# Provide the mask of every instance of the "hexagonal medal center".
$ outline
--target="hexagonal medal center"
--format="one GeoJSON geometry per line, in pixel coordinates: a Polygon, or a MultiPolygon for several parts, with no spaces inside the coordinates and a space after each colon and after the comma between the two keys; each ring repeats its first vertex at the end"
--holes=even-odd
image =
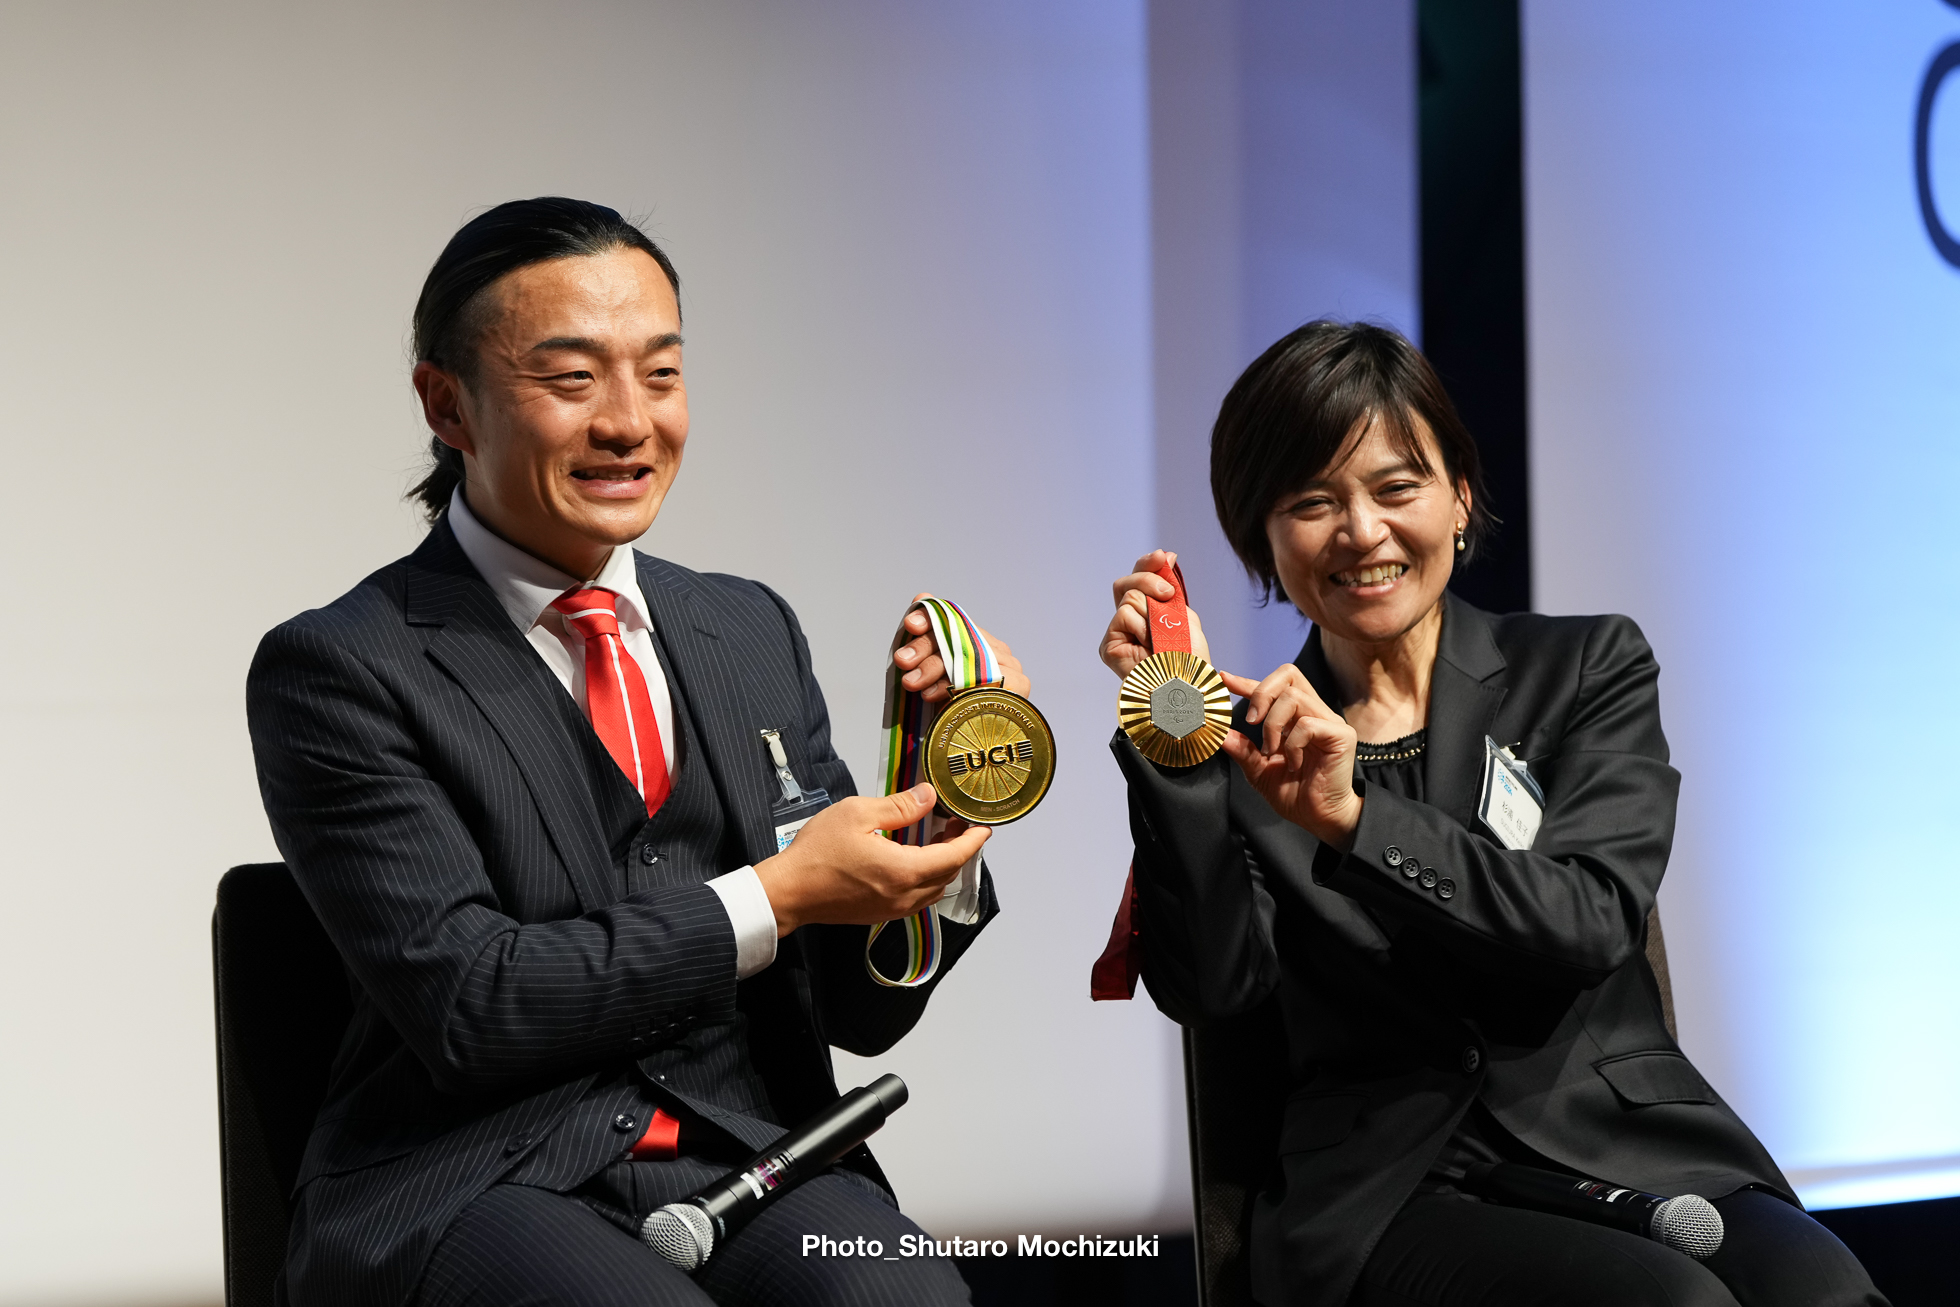
{"type": "Polygon", "coordinates": [[[1198,688],[1183,679],[1174,677],[1157,686],[1150,695],[1150,720],[1157,729],[1175,738],[1183,738],[1200,728],[1206,720],[1204,695],[1198,688]]]}

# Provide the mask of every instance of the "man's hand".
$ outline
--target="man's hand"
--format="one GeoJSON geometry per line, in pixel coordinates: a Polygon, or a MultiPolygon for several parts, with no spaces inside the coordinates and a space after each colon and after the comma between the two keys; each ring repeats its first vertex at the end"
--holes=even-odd
{"type": "Polygon", "coordinates": [[[1227,735],[1223,747],[1276,812],[1340,852],[1350,852],[1363,801],[1352,788],[1357,736],[1353,728],[1323,702],[1296,666],[1288,664],[1258,683],[1229,673],[1221,673],[1229,691],[1248,698],[1247,727],[1259,727],[1257,742],[1236,730],[1227,735]]]}
{"type": "MultiPolygon", "coordinates": [[[[1150,654],[1146,597],[1166,603],[1175,594],[1174,587],[1159,574],[1161,568],[1175,565],[1176,554],[1159,549],[1137,560],[1133,572],[1116,580],[1113,585],[1115,612],[1097,650],[1101,659],[1120,679],[1150,654]]],[[[1187,606],[1192,653],[1210,663],[1208,646],[1197,612],[1187,606]]]]}
{"type": "Polygon", "coordinates": [[[820,812],[799,830],[788,849],[754,866],[778,922],[779,938],[807,923],[872,925],[904,918],[939,900],[944,889],[990,837],[992,828],[952,820],[941,839],[925,847],[900,845],[877,833],[910,826],[932,811],[935,801],[933,786],[924,783],[890,797],[849,797],[820,812]]]}
{"type": "MultiPolygon", "coordinates": [[[[903,671],[900,684],[908,691],[923,691],[925,702],[937,704],[950,700],[951,690],[943,660],[932,636],[930,622],[924,610],[913,608],[904,619],[904,628],[913,638],[893,652],[893,660],[903,671]]],[[[980,633],[992,650],[1004,676],[1003,688],[1024,698],[1030,697],[1030,681],[1007,644],[982,629],[980,633]]],[[[923,592],[914,598],[914,603],[933,596],[923,592]]]]}

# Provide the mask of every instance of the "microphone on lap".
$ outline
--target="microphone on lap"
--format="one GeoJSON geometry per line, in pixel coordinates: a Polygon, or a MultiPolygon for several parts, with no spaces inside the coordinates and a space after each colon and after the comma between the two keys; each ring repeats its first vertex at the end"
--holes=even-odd
{"type": "Polygon", "coordinates": [[[825,1168],[881,1127],[889,1115],[907,1102],[908,1089],[896,1075],[886,1075],[847,1094],[735,1170],[683,1200],[658,1208],[643,1221],[640,1238],[653,1250],[682,1270],[693,1271],[706,1263],[716,1249],[777,1197],[825,1168]]]}
{"type": "Polygon", "coordinates": [[[1573,1217],[1638,1234],[1700,1260],[1712,1256],[1723,1245],[1724,1225],[1718,1210],[1704,1198],[1691,1194],[1668,1198],[1598,1181],[1510,1163],[1482,1163],[1466,1168],[1465,1189],[1498,1203],[1573,1217]]]}

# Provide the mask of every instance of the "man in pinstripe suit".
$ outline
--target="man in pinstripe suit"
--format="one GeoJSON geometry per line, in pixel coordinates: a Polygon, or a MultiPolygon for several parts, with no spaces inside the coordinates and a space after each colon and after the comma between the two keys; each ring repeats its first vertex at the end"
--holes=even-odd
{"type": "MultiPolygon", "coordinates": [[[[924,1304],[968,1301],[949,1262],[805,1258],[801,1236],[879,1239],[890,1254],[910,1225],[866,1149],[786,1196],[690,1279],[633,1237],[644,1213],[691,1191],[836,1097],[828,1046],[875,1055],[917,1022],[932,988],[997,909],[978,851],[988,832],[954,826],[946,843],[913,849],[881,837],[931,809],[930,790],[855,799],[794,614],[762,584],[695,572],[632,551],[671,486],[687,435],[677,278],[662,251],[611,209],[564,199],[500,205],[460,230],[431,272],[416,313],[416,386],[433,433],[437,468],[418,489],[433,527],[417,551],[267,635],[251,670],[247,702],[262,791],[278,845],[347,965],[357,1007],[302,1166],[283,1292],[292,1304],[924,1304]],[[970,924],[948,923],[940,977],[919,988],[879,987],[866,976],[864,926],[913,913],[960,876],[979,876],[970,924]],[[795,778],[836,798],[779,853],[772,804],[781,791],[760,731],[777,731],[795,778]]],[[[898,658],[909,687],[944,697],[943,668],[921,618],[898,658]]],[[[1017,663],[998,645],[1013,688],[1027,689],[1017,663]]]]}

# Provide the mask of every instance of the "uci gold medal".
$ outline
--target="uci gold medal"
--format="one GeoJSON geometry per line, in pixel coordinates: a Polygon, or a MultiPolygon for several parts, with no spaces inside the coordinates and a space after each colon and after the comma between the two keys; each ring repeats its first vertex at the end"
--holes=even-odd
{"type": "Polygon", "coordinates": [[[1119,691],[1119,724],[1143,755],[1161,766],[1189,767],[1208,760],[1220,749],[1231,728],[1232,710],[1229,694],[1221,676],[1209,663],[1191,652],[1189,618],[1181,572],[1174,566],[1164,574],[1175,590],[1168,603],[1145,597],[1152,653],[1131,669],[1119,691]]]}
{"type": "MultiPolygon", "coordinates": [[[[952,601],[926,596],[913,605],[925,612],[954,697],[936,714],[921,694],[906,689],[895,660],[887,668],[881,791],[889,796],[928,780],[936,791],[938,806],[911,826],[889,832],[889,838],[902,845],[928,845],[944,834],[953,816],[977,824],[998,825],[1022,818],[1042,800],[1054,775],[1055,747],[1051,729],[1033,703],[1000,687],[1005,676],[976,624],[952,601]]],[[[943,956],[941,916],[968,926],[979,920],[981,872],[977,853],[936,902],[904,918],[905,943],[897,976],[886,975],[871,951],[888,923],[869,928],[865,956],[867,975],[880,986],[909,989],[931,982],[943,956]]],[[[893,652],[913,638],[902,623],[892,644],[893,652]]]]}
{"type": "Polygon", "coordinates": [[[1054,774],[1055,747],[1051,730],[1039,711],[1028,700],[998,687],[982,687],[959,692],[939,715],[923,747],[926,775],[947,811],[974,823],[1000,826],[1030,813],[1045,795],[1054,774]]]}

